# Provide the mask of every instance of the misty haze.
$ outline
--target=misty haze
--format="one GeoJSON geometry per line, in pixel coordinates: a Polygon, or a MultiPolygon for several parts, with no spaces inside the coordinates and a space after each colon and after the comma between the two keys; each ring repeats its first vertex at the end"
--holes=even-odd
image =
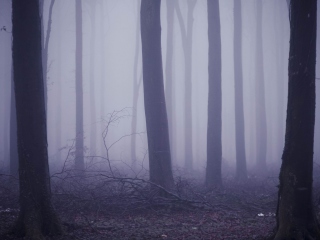
{"type": "Polygon", "coordinates": [[[0,239],[45,239],[97,239],[320,239],[320,226],[318,220],[320,212],[320,97],[318,50],[317,0],[56,0],[0,0],[0,239]]]}

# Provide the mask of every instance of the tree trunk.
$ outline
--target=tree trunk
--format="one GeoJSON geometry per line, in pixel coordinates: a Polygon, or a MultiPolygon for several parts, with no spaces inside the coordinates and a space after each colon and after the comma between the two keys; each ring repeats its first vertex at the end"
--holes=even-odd
{"type": "Polygon", "coordinates": [[[208,117],[207,140],[207,156],[206,179],[206,185],[209,187],[216,185],[218,186],[222,184],[221,168],[222,154],[222,148],[221,133],[222,123],[221,116],[222,104],[221,81],[221,40],[220,25],[219,0],[207,0],[208,22],[209,59],[208,68],[209,79],[208,85],[209,89],[208,98],[208,117]]]}
{"type": "Polygon", "coordinates": [[[140,18],[139,13],[141,2],[141,0],[137,1],[137,21],[136,38],[135,53],[134,57],[133,78],[133,104],[131,128],[132,132],[131,141],[131,151],[132,165],[133,169],[136,169],[137,158],[136,153],[136,134],[135,134],[137,130],[137,110],[138,104],[139,90],[141,82],[141,79],[138,79],[139,59],[140,51],[141,37],[140,39],[141,34],[140,29],[140,18]]]}
{"type": "Polygon", "coordinates": [[[153,182],[160,185],[165,188],[173,188],[173,176],[171,166],[171,160],[169,138],[168,125],[165,100],[163,78],[161,47],[161,35],[160,12],[161,0],[141,0],[141,7],[140,17],[141,25],[142,54],[143,66],[144,99],[148,144],[150,179],[153,182]]]}
{"type": "Polygon", "coordinates": [[[95,79],[94,75],[95,61],[96,54],[95,53],[95,39],[96,33],[95,29],[96,23],[96,6],[97,2],[91,0],[90,5],[91,9],[90,18],[91,16],[91,21],[90,50],[90,112],[91,110],[90,117],[90,122],[91,120],[90,128],[91,132],[90,133],[90,151],[91,155],[96,155],[96,142],[97,138],[96,111],[95,87],[95,79]]]}
{"type": "Polygon", "coordinates": [[[257,5],[257,13],[256,36],[256,80],[255,78],[256,84],[256,134],[257,154],[256,158],[258,171],[261,173],[265,173],[266,167],[266,162],[267,140],[267,132],[266,115],[265,98],[264,75],[263,45],[262,34],[262,0],[256,1],[257,5]]]}
{"type": "Polygon", "coordinates": [[[173,160],[176,159],[174,158],[175,154],[174,155],[175,150],[173,146],[173,138],[174,140],[173,133],[173,113],[174,115],[173,108],[173,53],[173,37],[174,15],[174,11],[175,1],[178,1],[176,0],[167,0],[166,2],[167,16],[166,21],[167,19],[167,41],[166,46],[167,44],[166,56],[165,79],[165,93],[167,109],[168,121],[169,131],[170,143],[171,155],[173,160]]]}
{"type": "Polygon", "coordinates": [[[78,0],[74,3],[76,3],[76,50],[75,54],[76,70],[75,74],[76,80],[76,131],[75,154],[75,169],[82,171],[84,170],[84,141],[83,118],[83,90],[82,67],[82,0],[78,0]]]}
{"type": "Polygon", "coordinates": [[[291,0],[290,7],[290,30],[289,74],[288,97],[286,127],[285,146],[282,157],[282,164],[279,178],[280,182],[277,215],[277,232],[275,238],[276,240],[289,239],[320,239],[320,230],[313,206],[312,195],[313,169],[313,148],[314,134],[315,112],[315,73],[316,51],[316,30],[317,8],[317,0],[302,1],[298,0],[291,0]]]}
{"type": "Polygon", "coordinates": [[[242,26],[241,1],[237,0],[234,0],[234,64],[235,98],[235,115],[236,147],[236,178],[241,181],[246,180],[247,178],[246,156],[245,147],[244,122],[243,96],[243,83],[242,60],[242,26]]]}
{"type": "Polygon", "coordinates": [[[34,0],[26,1],[12,0],[13,44],[12,48],[13,56],[13,62],[17,123],[19,162],[20,198],[20,213],[16,224],[15,233],[35,239],[39,239],[44,235],[53,235],[62,233],[59,221],[54,211],[51,201],[51,197],[47,145],[46,119],[44,95],[44,86],[41,55],[41,22],[39,12],[39,0],[34,0]]]}

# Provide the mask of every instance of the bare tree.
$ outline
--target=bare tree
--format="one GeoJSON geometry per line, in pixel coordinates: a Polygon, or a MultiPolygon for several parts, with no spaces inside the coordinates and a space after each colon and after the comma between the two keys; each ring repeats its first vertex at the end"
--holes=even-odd
{"type": "Polygon", "coordinates": [[[141,7],[140,17],[141,25],[142,54],[143,68],[144,100],[147,131],[149,160],[150,178],[151,181],[165,188],[169,188],[173,187],[173,176],[171,166],[171,160],[169,138],[168,125],[164,91],[161,48],[161,35],[160,12],[161,0],[141,0],[141,7]]]}
{"type": "Polygon", "coordinates": [[[289,73],[288,98],[286,128],[285,145],[282,157],[282,162],[279,179],[280,183],[278,195],[277,220],[277,232],[274,240],[291,239],[320,239],[320,231],[319,224],[315,215],[312,198],[313,166],[313,153],[315,114],[315,74],[316,52],[316,42],[317,0],[302,1],[298,0],[291,0],[290,7],[290,32],[289,73]]]}
{"type": "Polygon", "coordinates": [[[42,68],[41,41],[41,21],[39,13],[39,0],[34,0],[26,1],[14,0],[12,2],[13,44],[12,48],[16,106],[17,118],[17,127],[19,162],[20,198],[20,209],[19,216],[16,223],[15,232],[21,235],[29,237],[32,239],[41,239],[43,235],[53,235],[61,233],[61,226],[51,203],[51,195],[48,160],[46,121],[44,91],[44,84],[42,68]]]}
{"type": "Polygon", "coordinates": [[[222,103],[221,80],[221,40],[220,25],[219,0],[207,0],[208,22],[209,59],[208,68],[209,77],[208,112],[207,141],[207,156],[206,179],[206,185],[209,187],[222,184],[221,168],[222,156],[222,143],[221,139],[222,123],[221,117],[222,103]]]}
{"type": "Polygon", "coordinates": [[[244,122],[243,91],[243,83],[242,60],[242,18],[241,1],[234,0],[234,64],[235,98],[235,115],[236,145],[236,178],[242,181],[247,179],[246,153],[245,150],[244,122]]]}
{"type": "Polygon", "coordinates": [[[75,168],[78,170],[84,170],[84,141],[83,118],[83,87],[82,64],[82,50],[83,46],[82,37],[82,0],[75,1],[76,13],[76,50],[75,54],[76,72],[75,76],[76,78],[75,83],[76,81],[76,133],[75,154],[75,168]]]}

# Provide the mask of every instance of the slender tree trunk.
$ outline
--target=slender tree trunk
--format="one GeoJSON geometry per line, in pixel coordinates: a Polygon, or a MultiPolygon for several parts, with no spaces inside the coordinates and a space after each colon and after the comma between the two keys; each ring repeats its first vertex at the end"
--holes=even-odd
{"type": "Polygon", "coordinates": [[[141,25],[142,54],[143,66],[144,99],[146,120],[148,143],[150,178],[151,181],[165,188],[173,188],[173,176],[171,166],[171,161],[169,137],[167,116],[164,92],[163,75],[162,65],[161,44],[160,4],[161,0],[155,0],[151,1],[147,0],[141,0],[141,7],[140,17],[141,25]]]}
{"type": "Polygon", "coordinates": [[[221,78],[221,40],[220,25],[219,0],[207,0],[208,20],[208,30],[209,52],[209,61],[208,66],[209,80],[208,87],[209,85],[208,104],[208,118],[207,141],[207,156],[206,179],[206,185],[209,187],[222,184],[221,168],[222,154],[221,130],[222,126],[221,114],[222,108],[221,78]]]}
{"type": "Polygon", "coordinates": [[[83,118],[83,90],[82,67],[82,45],[83,47],[82,40],[82,0],[77,0],[76,3],[76,54],[75,52],[76,72],[75,76],[76,78],[76,131],[75,154],[75,168],[78,170],[84,170],[84,141],[83,118]]]}
{"type": "MultiPolygon", "coordinates": [[[[105,12],[104,11],[104,2],[106,1],[102,1],[101,4],[100,10],[101,18],[101,32],[102,36],[101,43],[101,80],[100,99],[100,110],[101,118],[104,118],[106,113],[105,106],[106,106],[105,102],[106,88],[105,84],[106,80],[105,67],[106,63],[105,50],[105,40],[106,42],[105,34],[106,36],[104,17],[105,12]]],[[[106,155],[106,151],[103,140],[101,137],[101,155],[104,156],[106,155]]],[[[103,131],[103,125],[101,130],[103,131]]]]}
{"type": "Polygon", "coordinates": [[[138,73],[139,67],[138,67],[140,51],[141,36],[140,27],[140,15],[138,14],[140,9],[141,1],[139,1],[141,0],[137,1],[137,13],[136,38],[135,53],[134,57],[133,78],[133,104],[131,128],[132,129],[131,144],[131,150],[132,166],[135,170],[136,166],[137,159],[136,152],[136,141],[137,123],[137,110],[138,104],[139,90],[141,82],[141,79],[138,79],[138,73]]]}
{"type": "Polygon", "coordinates": [[[167,107],[168,123],[169,128],[170,146],[172,159],[174,159],[175,153],[174,155],[175,150],[173,146],[174,145],[173,136],[173,113],[174,115],[173,108],[173,35],[174,17],[174,13],[175,1],[178,1],[176,0],[167,0],[166,2],[167,16],[166,20],[167,20],[167,40],[166,46],[167,44],[165,75],[165,94],[167,107]]]}
{"type": "Polygon", "coordinates": [[[247,179],[246,154],[245,149],[244,121],[243,92],[243,83],[242,60],[242,18],[241,1],[234,0],[234,69],[235,91],[235,119],[236,141],[236,170],[237,168],[236,177],[238,180],[242,181],[247,179]]]}
{"type": "Polygon", "coordinates": [[[91,40],[90,49],[90,106],[90,112],[91,110],[90,118],[91,122],[90,129],[91,129],[90,136],[90,147],[91,155],[95,155],[96,153],[96,144],[97,134],[96,115],[96,110],[95,89],[95,79],[94,75],[95,61],[96,54],[95,53],[95,37],[96,33],[95,29],[96,23],[96,3],[98,2],[91,0],[90,4],[91,8],[91,31],[90,42],[91,40]]]}
{"type": "Polygon", "coordinates": [[[256,132],[257,154],[256,158],[258,170],[261,173],[265,173],[266,167],[267,136],[266,110],[265,103],[265,98],[264,75],[264,69],[263,50],[262,27],[262,0],[256,1],[257,5],[257,10],[256,45],[256,80],[255,78],[256,84],[256,132]]]}
{"type": "Polygon", "coordinates": [[[185,126],[185,166],[187,170],[192,170],[193,166],[193,160],[192,137],[192,48],[193,26],[193,12],[196,4],[196,0],[188,0],[187,3],[188,7],[187,20],[186,28],[183,21],[180,9],[178,2],[176,4],[177,15],[181,30],[183,51],[184,51],[185,63],[185,90],[184,94],[185,104],[184,114],[185,126]]]}
{"type": "Polygon", "coordinates": [[[42,235],[53,235],[62,233],[59,221],[54,211],[51,201],[51,196],[49,170],[48,159],[46,121],[44,91],[44,84],[42,68],[41,51],[41,21],[39,13],[39,0],[22,1],[18,0],[12,0],[13,44],[12,49],[16,107],[19,162],[20,198],[20,210],[14,233],[34,239],[42,239],[42,235]]]}
{"type": "Polygon", "coordinates": [[[280,182],[277,215],[277,233],[274,240],[291,239],[320,239],[320,233],[319,224],[315,215],[312,198],[313,166],[313,148],[314,134],[315,112],[315,73],[316,51],[316,38],[317,0],[304,1],[296,0],[291,0],[290,7],[290,30],[289,75],[288,98],[286,128],[285,145],[282,157],[282,164],[279,178],[280,182]]]}

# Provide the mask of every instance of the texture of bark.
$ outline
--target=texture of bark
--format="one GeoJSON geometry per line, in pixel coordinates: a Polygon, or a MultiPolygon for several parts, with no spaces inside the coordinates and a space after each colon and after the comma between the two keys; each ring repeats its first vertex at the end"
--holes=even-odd
{"type": "Polygon", "coordinates": [[[277,219],[277,232],[275,238],[276,240],[291,239],[320,239],[320,232],[319,225],[314,210],[312,198],[313,168],[313,154],[315,111],[315,74],[316,52],[316,34],[317,4],[316,0],[301,1],[297,0],[291,0],[290,7],[291,16],[290,19],[290,36],[289,71],[288,100],[286,126],[285,145],[282,157],[282,162],[279,179],[280,183],[278,196],[277,219]]]}
{"type": "Polygon", "coordinates": [[[155,183],[165,188],[169,189],[173,187],[173,177],[171,165],[171,160],[168,125],[164,89],[162,64],[161,43],[160,5],[161,1],[157,0],[150,1],[148,0],[141,0],[141,7],[140,15],[141,27],[142,52],[143,70],[144,99],[146,122],[148,142],[150,180],[155,183]]]}
{"type": "Polygon", "coordinates": [[[14,232],[20,235],[29,237],[32,239],[41,239],[43,235],[53,235],[61,233],[61,226],[51,203],[51,195],[48,160],[47,143],[46,120],[44,92],[44,86],[41,55],[41,21],[39,11],[39,0],[34,0],[26,1],[12,0],[13,44],[12,48],[13,56],[13,64],[15,91],[17,122],[18,150],[19,156],[20,210],[14,232]]]}

